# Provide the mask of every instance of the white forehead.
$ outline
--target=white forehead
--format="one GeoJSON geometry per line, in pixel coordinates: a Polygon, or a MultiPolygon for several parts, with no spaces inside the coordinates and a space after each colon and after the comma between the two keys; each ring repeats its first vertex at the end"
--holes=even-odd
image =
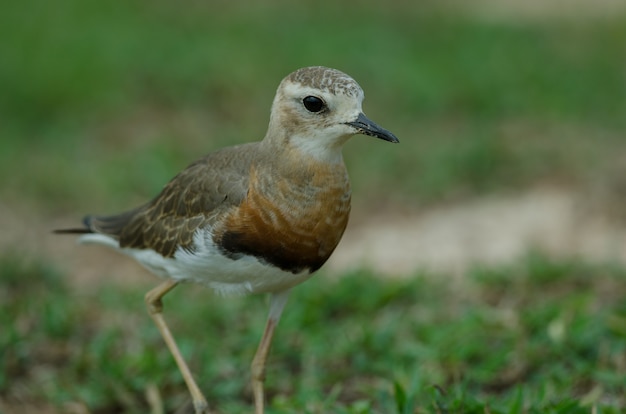
{"type": "Polygon", "coordinates": [[[309,67],[300,69],[290,74],[282,81],[281,86],[287,91],[294,93],[332,95],[355,99],[359,102],[363,100],[364,95],[363,91],[356,81],[346,74],[335,69],[318,66],[316,67],[309,67]]]}

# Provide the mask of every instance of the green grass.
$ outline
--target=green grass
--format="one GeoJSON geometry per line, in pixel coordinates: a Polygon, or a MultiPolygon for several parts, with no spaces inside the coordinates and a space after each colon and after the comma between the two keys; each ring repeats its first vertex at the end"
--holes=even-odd
{"type": "MultiPolygon", "coordinates": [[[[334,280],[320,275],[294,290],[276,337],[268,367],[269,413],[551,413],[591,413],[618,413],[626,409],[626,364],[626,274],[620,268],[571,260],[551,260],[537,253],[506,267],[473,268],[462,282],[449,283],[449,275],[418,274],[407,280],[387,279],[361,271],[334,280]]],[[[143,289],[106,285],[99,292],[75,294],[49,265],[11,256],[0,260],[0,278],[3,306],[0,345],[3,355],[0,382],[0,399],[18,411],[24,401],[61,412],[72,404],[85,404],[93,413],[147,412],[146,389],[156,388],[169,413],[189,403],[187,391],[173,361],[143,306],[143,289]]],[[[267,305],[265,297],[222,298],[182,285],[165,298],[165,314],[206,395],[220,413],[249,412],[251,404],[248,367],[263,327],[267,305]]]]}
{"type": "MultiPolygon", "coordinates": [[[[365,1],[297,3],[273,0],[258,4],[116,0],[107,2],[30,0],[0,3],[0,206],[3,213],[25,211],[43,218],[123,210],[151,198],[175,173],[202,154],[223,146],[262,138],[272,98],[280,78],[298,67],[318,64],[336,67],[354,76],[367,92],[364,108],[370,117],[399,136],[401,145],[392,145],[356,136],[344,150],[359,210],[403,208],[501,192],[517,192],[538,185],[572,186],[583,194],[623,194],[626,141],[626,15],[599,20],[540,19],[536,21],[479,19],[438,7],[437,2],[365,1]]],[[[505,268],[474,268],[457,283],[449,283],[450,275],[417,274],[409,280],[388,279],[362,271],[334,280],[321,275],[295,289],[277,334],[268,372],[269,413],[590,413],[614,413],[626,411],[626,308],[625,274],[621,268],[533,255],[505,268]]],[[[33,261],[35,246],[18,246],[0,258],[0,403],[21,412],[69,412],[85,404],[91,413],[147,412],[146,392],[157,389],[169,413],[189,402],[185,386],[143,305],[144,290],[108,285],[96,293],[77,292],[48,261],[33,261]]],[[[248,367],[263,327],[267,304],[262,296],[227,300],[183,285],[166,298],[166,315],[208,398],[224,413],[250,412],[248,367]]],[[[622,204],[610,199],[611,209],[622,211],[622,204]]]]}
{"type": "Polygon", "coordinates": [[[8,2],[0,7],[0,116],[0,158],[0,197],[61,210],[102,206],[104,211],[130,206],[153,196],[171,176],[199,156],[224,145],[260,139],[264,134],[274,90],[282,77],[298,67],[319,64],[337,67],[353,75],[366,90],[365,110],[371,117],[400,136],[402,146],[394,146],[357,136],[345,151],[356,191],[369,203],[384,197],[394,201],[435,202],[449,198],[522,188],[547,181],[584,183],[606,176],[626,144],[626,82],[623,75],[626,44],[626,15],[600,21],[490,22],[447,13],[427,3],[334,2],[299,5],[276,0],[256,6],[150,3],[137,0],[100,3],[69,0],[53,3],[35,0],[28,2],[8,2]]]}

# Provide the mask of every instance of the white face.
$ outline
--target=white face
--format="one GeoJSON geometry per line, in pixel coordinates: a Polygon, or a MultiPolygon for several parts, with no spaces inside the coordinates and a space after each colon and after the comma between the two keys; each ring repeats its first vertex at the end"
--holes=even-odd
{"type": "Polygon", "coordinates": [[[346,124],[357,119],[362,110],[362,103],[364,95],[360,87],[356,94],[350,95],[341,93],[337,94],[296,84],[287,83],[283,90],[283,104],[291,109],[291,113],[299,117],[303,125],[309,127],[309,134],[317,133],[327,139],[338,138],[346,135],[350,136],[356,133],[355,129],[346,124]]]}
{"type": "Polygon", "coordinates": [[[340,89],[337,94],[327,90],[317,89],[288,81],[284,81],[279,88],[272,110],[272,123],[278,123],[272,126],[282,129],[288,134],[290,144],[316,157],[325,159],[341,157],[341,148],[348,138],[360,132],[348,123],[356,120],[362,111],[363,91],[354,83],[356,88],[348,90],[352,93],[344,93],[340,89]]]}
{"type": "Polygon", "coordinates": [[[268,133],[265,139],[288,150],[295,149],[316,159],[328,162],[341,162],[341,147],[352,135],[359,134],[369,135],[391,142],[398,142],[397,138],[390,132],[375,124],[362,113],[363,90],[351,77],[337,70],[323,67],[310,67],[300,69],[287,76],[279,86],[273,103],[268,133]]]}

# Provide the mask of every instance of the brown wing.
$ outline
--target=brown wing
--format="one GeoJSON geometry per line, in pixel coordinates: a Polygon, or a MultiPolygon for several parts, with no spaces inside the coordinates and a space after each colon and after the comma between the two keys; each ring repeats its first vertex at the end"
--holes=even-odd
{"type": "Polygon", "coordinates": [[[166,257],[173,257],[178,247],[192,249],[193,234],[198,228],[212,224],[220,213],[240,204],[245,197],[248,185],[250,166],[256,154],[256,143],[222,149],[210,154],[194,163],[180,173],[167,184],[158,196],[148,203],[133,210],[112,216],[89,216],[85,218],[85,224],[90,231],[109,235],[118,239],[121,247],[144,249],[152,249],[166,257]]]}

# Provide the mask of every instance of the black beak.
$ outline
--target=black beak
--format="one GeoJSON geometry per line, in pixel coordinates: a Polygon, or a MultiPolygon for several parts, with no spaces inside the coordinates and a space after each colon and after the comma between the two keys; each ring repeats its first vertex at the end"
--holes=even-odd
{"type": "Polygon", "coordinates": [[[395,143],[399,143],[398,138],[394,134],[387,130],[379,126],[375,123],[369,119],[362,113],[360,113],[356,120],[352,122],[345,123],[352,126],[357,129],[358,133],[379,138],[389,142],[395,143]]]}

